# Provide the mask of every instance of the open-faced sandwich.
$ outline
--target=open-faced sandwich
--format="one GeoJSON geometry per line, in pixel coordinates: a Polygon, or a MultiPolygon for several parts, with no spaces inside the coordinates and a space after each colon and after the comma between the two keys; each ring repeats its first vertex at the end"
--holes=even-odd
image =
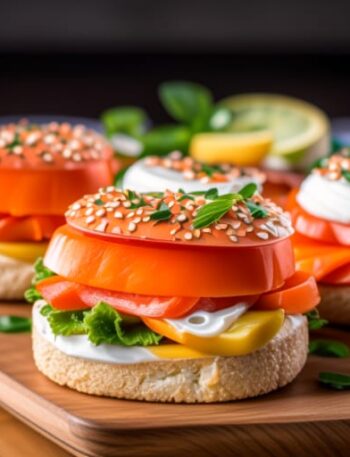
{"type": "Polygon", "coordinates": [[[45,125],[33,125],[24,121],[19,123],[0,126],[0,295],[0,299],[21,299],[25,290],[30,284],[33,273],[32,264],[35,258],[44,254],[48,240],[56,228],[64,222],[64,213],[68,204],[83,193],[92,192],[101,186],[109,185],[112,180],[112,150],[106,141],[98,134],[79,125],[74,127],[65,123],[52,123],[45,125]]]}
{"type": "Polygon", "coordinates": [[[139,160],[129,167],[118,184],[127,189],[133,189],[140,192],[149,192],[171,190],[175,192],[179,189],[189,192],[201,190],[208,190],[215,186],[220,194],[231,192],[236,192],[250,182],[256,183],[259,193],[263,192],[264,196],[284,204],[287,197],[292,188],[298,186],[301,180],[298,174],[270,170],[265,172],[255,167],[241,167],[228,163],[206,164],[187,156],[183,156],[180,151],[175,151],[166,156],[150,156],[139,160]]]}
{"type": "Polygon", "coordinates": [[[163,193],[145,194],[108,187],[92,195],[86,195],[71,205],[66,214],[67,224],[57,229],[51,241],[31,296],[35,304],[33,308],[33,349],[38,369],[55,382],[86,393],[128,399],[168,402],[213,402],[247,398],[270,392],[292,381],[304,366],[308,350],[308,328],[305,313],[314,308],[319,300],[316,282],[309,274],[296,272],[291,239],[293,232],[289,218],[278,206],[256,194],[256,184],[248,184],[238,192],[220,196],[215,188],[205,192],[188,193],[167,191],[163,193]]]}
{"type": "Polygon", "coordinates": [[[335,323],[350,325],[350,152],[345,150],[322,160],[302,184],[300,188],[292,192],[288,204],[296,230],[294,241],[296,259],[298,268],[315,276],[319,283],[321,298],[319,310],[322,316],[335,323]]]}

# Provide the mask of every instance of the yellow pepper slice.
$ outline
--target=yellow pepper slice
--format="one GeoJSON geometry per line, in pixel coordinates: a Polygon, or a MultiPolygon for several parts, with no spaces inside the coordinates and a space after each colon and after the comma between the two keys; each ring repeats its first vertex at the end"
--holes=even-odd
{"type": "Polygon", "coordinates": [[[3,255],[9,257],[26,262],[32,263],[39,257],[43,256],[47,248],[48,243],[44,242],[0,242],[0,255],[3,255]]]}
{"type": "Polygon", "coordinates": [[[142,318],[146,325],[154,331],[170,339],[188,347],[207,354],[225,356],[239,356],[251,353],[262,347],[274,337],[282,327],[284,320],[284,311],[281,309],[271,311],[249,311],[242,316],[228,329],[224,332],[214,337],[205,338],[176,330],[172,325],[162,319],[142,318]]]}

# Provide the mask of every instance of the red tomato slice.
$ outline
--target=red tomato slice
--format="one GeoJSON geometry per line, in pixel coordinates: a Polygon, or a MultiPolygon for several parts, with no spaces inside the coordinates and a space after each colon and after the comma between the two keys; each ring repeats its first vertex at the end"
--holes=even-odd
{"type": "Polygon", "coordinates": [[[308,273],[297,271],[292,277],[287,280],[282,288],[262,295],[258,301],[254,306],[254,308],[262,310],[272,310],[281,308],[285,310],[287,314],[302,314],[316,307],[320,300],[320,298],[315,278],[308,273]]]}
{"type": "Polygon", "coordinates": [[[296,232],[313,239],[319,240],[328,243],[333,243],[348,246],[350,245],[350,225],[343,224],[315,217],[304,210],[297,202],[296,197],[298,190],[295,190],[290,194],[286,208],[290,211],[292,219],[296,232]]]}
{"type": "Polygon", "coordinates": [[[15,217],[7,215],[3,215],[0,218],[0,240],[5,242],[10,241],[40,241],[51,238],[52,234],[60,225],[64,224],[65,220],[64,216],[33,216],[15,217]]]}
{"type": "Polygon", "coordinates": [[[102,300],[119,311],[132,315],[141,316],[156,317],[160,318],[164,317],[175,318],[188,313],[198,302],[198,298],[178,297],[159,297],[110,291],[82,285],[74,282],[68,281],[59,276],[54,276],[38,283],[36,287],[46,301],[50,303],[53,307],[62,310],[72,310],[85,309],[94,306],[102,300]]]}

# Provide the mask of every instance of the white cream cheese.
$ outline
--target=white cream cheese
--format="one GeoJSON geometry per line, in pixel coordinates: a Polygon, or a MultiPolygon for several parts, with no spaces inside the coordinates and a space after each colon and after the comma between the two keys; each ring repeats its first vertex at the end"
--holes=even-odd
{"type": "Polygon", "coordinates": [[[256,183],[260,193],[262,186],[261,181],[256,178],[248,176],[242,176],[235,178],[228,182],[210,183],[204,183],[198,179],[186,179],[182,173],[178,171],[159,166],[148,166],[144,160],[139,160],[130,167],[124,176],[123,183],[123,188],[135,190],[139,192],[152,192],[168,190],[176,192],[181,188],[188,192],[201,191],[205,191],[214,187],[218,189],[219,194],[223,194],[237,191],[247,184],[252,182],[256,183]]]}
{"type": "MultiPolygon", "coordinates": [[[[128,364],[163,360],[167,357],[159,357],[148,348],[137,346],[131,347],[127,347],[115,345],[102,344],[98,346],[94,346],[88,339],[86,335],[64,336],[55,336],[52,331],[46,318],[40,314],[40,310],[47,303],[43,300],[38,300],[33,307],[33,326],[40,334],[44,338],[48,341],[55,347],[63,353],[67,355],[97,362],[101,362],[115,364],[128,364]]],[[[305,318],[299,314],[294,316],[285,316],[295,329],[302,324],[305,318]]],[[[278,333],[275,338],[279,337],[278,333]]]]}
{"type": "Polygon", "coordinates": [[[314,216],[333,221],[346,224],[350,224],[350,182],[339,180],[333,181],[316,174],[310,174],[304,181],[297,196],[297,201],[303,209],[314,216]]]}
{"type": "Polygon", "coordinates": [[[165,321],[175,328],[177,331],[194,335],[205,338],[217,336],[226,330],[243,314],[248,310],[249,306],[244,303],[240,303],[225,309],[214,312],[208,312],[199,310],[181,319],[165,319],[165,321]]]}

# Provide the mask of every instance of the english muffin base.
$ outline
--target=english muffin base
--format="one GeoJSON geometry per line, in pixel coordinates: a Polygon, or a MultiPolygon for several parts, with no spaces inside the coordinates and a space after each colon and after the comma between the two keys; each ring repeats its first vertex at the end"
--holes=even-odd
{"type": "Polygon", "coordinates": [[[237,357],[214,357],[191,359],[162,360],[132,364],[112,364],[91,361],[66,355],[57,349],[34,328],[33,333],[33,349],[35,362],[39,370],[54,382],[88,394],[125,399],[158,402],[197,403],[223,402],[253,397],[270,392],[291,382],[302,369],[306,361],[308,349],[308,328],[306,318],[302,318],[302,324],[295,326],[288,318],[277,336],[261,349],[249,355],[237,357]]]}
{"type": "Polygon", "coordinates": [[[25,290],[29,288],[34,274],[34,270],[33,265],[22,261],[5,256],[0,255],[0,300],[25,300],[23,298],[25,290]]]}
{"type": "Polygon", "coordinates": [[[318,307],[319,312],[322,317],[335,324],[350,325],[350,285],[340,286],[322,284],[318,284],[321,297],[321,301],[318,307]]]}

